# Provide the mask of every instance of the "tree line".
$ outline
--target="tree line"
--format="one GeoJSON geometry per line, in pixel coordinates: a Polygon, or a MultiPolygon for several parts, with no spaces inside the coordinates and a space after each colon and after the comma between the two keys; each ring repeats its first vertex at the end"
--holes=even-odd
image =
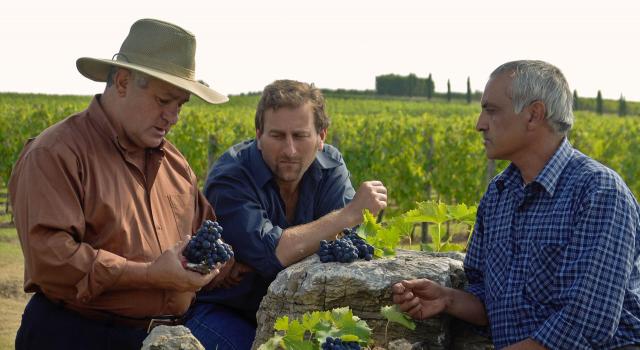
{"type": "MultiPolygon", "coordinates": [[[[406,76],[394,74],[389,74],[376,76],[376,83],[375,94],[379,96],[420,97],[425,97],[430,100],[433,98],[450,102],[454,99],[458,101],[464,100],[467,104],[480,99],[482,94],[478,91],[472,92],[470,77],[467,77],[467,85],[466,92],[452,92],[449,78],[446,84],[446,92],[436,92],[434,80],[431,73],[427,78],[422,78],[412,73],[406,76]]],[[[616,114],[620,116],[633,115],[640,115],[640,102],[627,102],[622,94],[618,100],[603,100],[601,91],[599,89],[596,98],[580,97],[575,89],[573,92],[573,110],[578,110],[591,111],[601,115],[604,114],[616,114]]]]}

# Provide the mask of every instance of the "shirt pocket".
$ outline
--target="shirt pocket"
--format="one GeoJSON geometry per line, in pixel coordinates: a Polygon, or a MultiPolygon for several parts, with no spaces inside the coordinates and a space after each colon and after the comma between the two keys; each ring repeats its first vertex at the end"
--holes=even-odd
{"type": "Polygon", "coordinates": [[[171,209],[176,227],[181,237],[193,234],[192,221],[193,223],[193,217],[195,210],[193,197],[189,194],[176,194],[172,195],[168,195],[171,209]]]}
{"type": "Polygon", "coordinates": [[[486,281],[485,285],[488,292],[488,296],[494,301],[500,299],[505,289],[509,284],[512,253],[511,241],[507,240],[500,240],[489,243],[488,250],[486,256],[486,281]]]}
{"type": "Polygon", "coordinates": [[[567,244],[561,240],[548,240],[541,242],[533,242],[531,245],[531,262],[528,271],[524,291],[525,297],[529,300],[537,304],[553,304],[559,297],[562,281],[560,281],[558,275],[561,268],[567,244]]]}

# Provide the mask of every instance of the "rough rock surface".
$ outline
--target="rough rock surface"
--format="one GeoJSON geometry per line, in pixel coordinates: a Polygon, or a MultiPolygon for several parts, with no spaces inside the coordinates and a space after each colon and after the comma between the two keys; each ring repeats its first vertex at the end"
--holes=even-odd
{"type": "Polygon", "coordinates": [[[391,285],[404,279],[427,278],[446,286],[456,288],[462,288],[466,282],[462,266],[463,255],[458,253],[436,254],[400,250],[395,258],[374,260],[369,262],[362,260],[347,264],[337,263],[320,263],[318,256],[314,255],[280,272],[264,297],[257,315],[258,327],[253,348],[255,349],[273,335],[273,325],[277,317],[287,315],[291,318],[300,318],[303,313],[318,310],[328,310],[339,307],[349,306],[357,316],[366,321],[371,328],[375,346],[387,347],[386,340],[404,339],[407,344],[419,345],[424,349],[457,349],[462,350],[493,349],[487,339],[470,336],[474,344],[467,344],[464,339],[458,339],[457,334],[465,334],[465,339],[471,333],[457,327],[454,335],[450,317],[444,316],[417,322],[415,332],[396,324],[388,324],[380,314],[380,307],[391,304],[391,285]],[[385,341],[385,328],[387,328],[387,336],[385,341]]]}
{"type": "Polygon", "coordinates": [[[162,325],[154,328],[143,342],[142,350],[205,350],[201,344],[192,334],[189,329],[183,326],[168,326],[162,325]]]}

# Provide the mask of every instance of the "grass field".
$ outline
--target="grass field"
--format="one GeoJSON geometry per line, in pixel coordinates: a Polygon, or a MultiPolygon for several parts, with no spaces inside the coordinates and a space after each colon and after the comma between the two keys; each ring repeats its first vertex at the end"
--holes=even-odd
{"type": "Polygon", "coordinates": [[[10,349],[14,348],[15,335],[20,323],[20,319],[28,297],[22,290],[23,276],[23,256],[17,236],[15,228],[0,228],[0,310],[3,310],[0,314],[0,349],[10,349]]]}

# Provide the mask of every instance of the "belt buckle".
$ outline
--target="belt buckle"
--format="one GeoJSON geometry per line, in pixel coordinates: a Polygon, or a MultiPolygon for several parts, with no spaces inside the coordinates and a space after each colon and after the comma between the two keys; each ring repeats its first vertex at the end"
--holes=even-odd
{"type": "Polygon", "coordinates": [[[174,325],[175,320],[171,319],[157,318],[151,318],[148,325],[147,329],[147,333],[150,333],[156,326],[165,325],[170,325],[168,326],[174,325]]]}

